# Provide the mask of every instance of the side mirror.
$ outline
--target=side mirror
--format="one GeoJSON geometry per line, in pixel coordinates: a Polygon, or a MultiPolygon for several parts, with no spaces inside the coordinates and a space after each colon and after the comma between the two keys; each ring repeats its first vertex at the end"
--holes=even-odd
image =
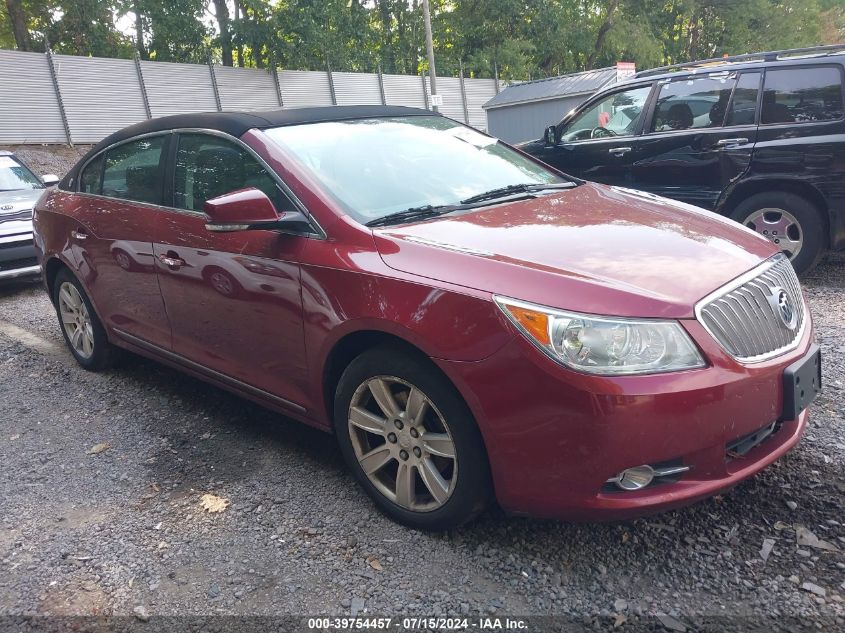
{"type": "Polygon", "coordinates": [[[58,183],[60,179],[57,175],[53,174],[45,174],[41,176],[41,180],[44,185],[49,187],[58,183]]]}
{"type": "Polygon", "coordinates": [[[544,141],[547,146],[552,146],[556,144],[556,126],[549,126],[544,133],[544,141]]]}
{"type": "Polygon", "coordinates": [[[205,202],[203,210],[209,219],[205,229],[214,232],[223,232],[276,229],[294,231],[311,231],[311,225],[303,214],[294,211],[279,213],[268,196],[258,188],[250,187],[219,196],[205,202]]]}

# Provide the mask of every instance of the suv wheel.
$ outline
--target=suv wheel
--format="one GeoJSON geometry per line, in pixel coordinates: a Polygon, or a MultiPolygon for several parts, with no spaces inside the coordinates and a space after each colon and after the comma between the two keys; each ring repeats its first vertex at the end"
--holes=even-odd
{"type": "Polygon", "coordinates": [[[87,295],[76,277],[64,267],[57,275],[53,285],[53,301],[64,338],[69,349],[76,360],[84,369],[95,371],[102,370],[110,365],[116,351],[109,342],[105,331],[87,295]]]}
{"type": "Polygon", "coordinates": [[[334,418],[335,428],[343,455],[359,482],[381,510],[395,520],[415,528],[438,530],[453,528],[471,519],[481,511],[489,494],[487,460],[479,432],[464,402],[451,384],[426,362],[402,351],[391,348],[377,348],[359,355],[344,371],[336,392],[334,418]]]}
{"type": "Polygon", "coordinates": [[[753,195],[740,203],[731,215],[733,219],[752,229],[776,244],[790,259],[794,268],[799,274],[808,272],[817,264],[824,251],[824,225],[820,212],[817,207],[802,197],[791,193],[773,191],[753,195]]]}

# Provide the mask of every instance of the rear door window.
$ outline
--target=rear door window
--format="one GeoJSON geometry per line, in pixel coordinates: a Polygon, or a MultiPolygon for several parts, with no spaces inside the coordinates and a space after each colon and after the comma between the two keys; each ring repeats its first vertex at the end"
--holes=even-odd
{"type": "Polygon", "coordinates": [[[160,165],[166,136],[157,136],[129,142],[118,146],[108,151],[105,158],[105,167],[103,172],[102,195],[132,201],[160,204],[162,184],[160,165]]]}
{"type": "Polygon", "coordinates": [[[713,128],[722,126],[724,121],[730,97],[736,81],[736,73],[725,73],[704,77],[698,77],[672,81],[660,86],[653,117],[650,128],[650,132],[663,132],[679,130],[713,128]]]}
{"type": "Polygon", "coordinates": [[[101,154],[88,163],[82,172],[80,179],[80,191],[84,193],[100,194],[102,190],[102,180],[103,154],[101,154]]]}
{"type": "Polygon", "coordinates": [[[741,74],[737,83],[725,124],[727,126],[751,125],[755,124],[761,72],[751,72],[741,74]]]}
{"type": "Polygon", "coordinates": [[[761,124],[790,123],[802,123],[837,120],[843,118],[843,100],[842,73],[838,67],[829,66],[780,69],[767,69],[765,74],[761,124]]]}

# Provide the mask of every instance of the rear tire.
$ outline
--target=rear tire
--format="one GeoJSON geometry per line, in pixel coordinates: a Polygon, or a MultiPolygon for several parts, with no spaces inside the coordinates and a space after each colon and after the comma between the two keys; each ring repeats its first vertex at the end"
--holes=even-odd
{"type": "Polygon", "coordinates": [[[107,335],[83,287],[76,277],[66,268],[62,268],[58,273],[53,283],[53,301],[60,327],[68,348],[80,366],[89,371],[101,371],[111,366],[117,355],[117,350],[108,341],[107,335]]]}
{"type": "Polygon", "coordinates": [[[352,361],[343,373],[336,391],[334,411],[334,426],[344,458],[360,484],[381,510],[391,518],[410,527],[427,530],[442,530],[456,527],[474,518],[484,507],[491,493],[487,458],[480,433],[464,401],[449,381],[425,359],[393,347],[380,347],[365,352],[352,361]]]}
{"type": "Polygon", "coordinates": [[[771,191],[753,195],[741,202],[731,214],[731,218],[759,233],[780,247],[789,255],[793,266],[798,274],[807,273],[815,267],[826,249],[825,224],[820,210],[812,203],[798,195],[781,191],[771,191]]]}

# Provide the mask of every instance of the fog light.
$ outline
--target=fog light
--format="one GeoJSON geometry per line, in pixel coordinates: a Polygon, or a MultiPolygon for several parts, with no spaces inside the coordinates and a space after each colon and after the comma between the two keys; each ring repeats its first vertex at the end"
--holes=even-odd
{"type": "Polygon", "coordinates": [[[642,489],[650,484],[654,478],[655,472],[651,466],[647,465],[643,465],[627,469],[618,474],[612,481],[620,488],[624,490],[631,491],[642,489]]]}

